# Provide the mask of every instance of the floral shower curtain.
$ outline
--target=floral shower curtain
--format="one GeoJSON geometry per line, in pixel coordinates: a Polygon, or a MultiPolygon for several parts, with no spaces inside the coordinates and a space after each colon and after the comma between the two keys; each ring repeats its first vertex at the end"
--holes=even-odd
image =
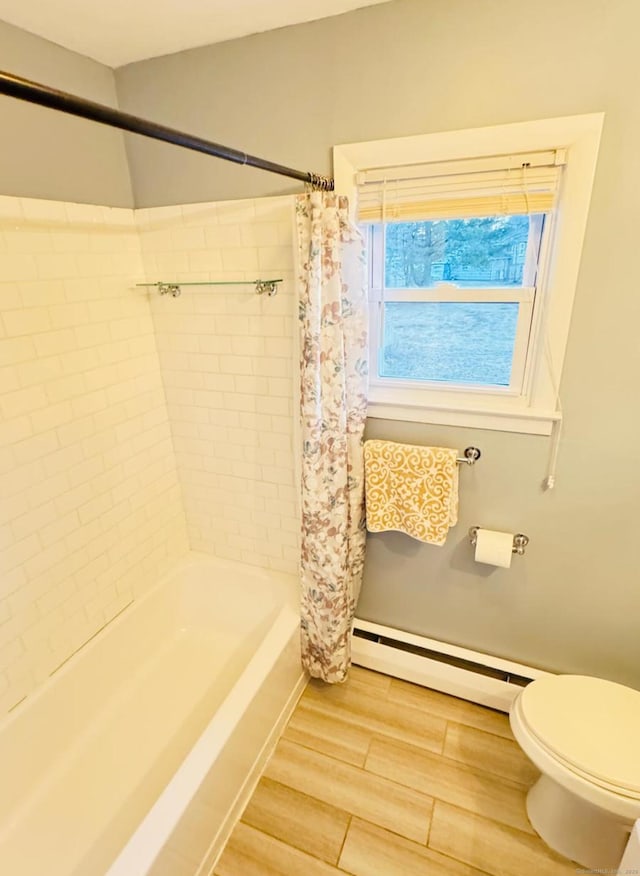
{"type": "Polygon", "coordinates": [[[301,559],[301,632],[303,665],[311,675],[331,683],[345,680],[350,663],[350,639],[351,627],[362,578],[365,549],[363,435],[366,412],[367,363],[367,298],[364,244],[358,229],[349,221],[347,199],[331,193],[315,192],[297,197],[296,214],[299,255],[299,313],[301,344],[300,412],[302,453],[301,492],[302,530],[301,559]]]}

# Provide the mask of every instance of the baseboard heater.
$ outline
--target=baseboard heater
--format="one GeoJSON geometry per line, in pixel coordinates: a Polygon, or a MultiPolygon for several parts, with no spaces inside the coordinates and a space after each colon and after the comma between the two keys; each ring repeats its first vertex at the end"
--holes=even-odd
{"type": "Polygon", "coordinates": [[[352,636],[352,663],[508,713],[514,698],[521,689],[535,679],[550,674],[542,670],[378,624],[355,618],[352,636]]]}

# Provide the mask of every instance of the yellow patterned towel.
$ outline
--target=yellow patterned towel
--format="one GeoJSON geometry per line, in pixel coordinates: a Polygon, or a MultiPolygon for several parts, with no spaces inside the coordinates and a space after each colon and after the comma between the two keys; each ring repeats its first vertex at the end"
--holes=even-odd
{"type": "Polygon", "coordinates": [[[396,530],[428,544],[444,545],[450,527],[457,523],[458,501],[458,450],[448,448],[415,446],[380,440],[367,440],[364,445],[366,508],[367,529],[372,532],[396,530]]]}

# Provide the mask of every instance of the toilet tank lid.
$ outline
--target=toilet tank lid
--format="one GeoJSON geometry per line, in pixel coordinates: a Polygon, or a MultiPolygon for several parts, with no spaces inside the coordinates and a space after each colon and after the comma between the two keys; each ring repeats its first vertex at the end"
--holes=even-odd
{"type": "Polygon", "coordinates": [[[530,731],[550,750],[568,764],[600,781],[624,791],[640,792],[640,692],[622,685],[599,678],[575,675],[541,677],[528,685],[521,694],[521,712],[530,731]]]}

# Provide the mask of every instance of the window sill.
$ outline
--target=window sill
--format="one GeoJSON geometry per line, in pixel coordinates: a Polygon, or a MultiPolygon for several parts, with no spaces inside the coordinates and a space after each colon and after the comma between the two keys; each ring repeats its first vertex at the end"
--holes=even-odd
{"type": "Polygon", "coordinates": [[[513,407],[509,409],[489,406],[478,409],[449,408],[445,406],[429,405],[394,404],[389,402],[369,401],[367,416],[374,418],[483,429],[539,435],[550,435],[555,422],[561,419],[561,413],[544,410],[539,410],[528,407],[513,407]]]}

